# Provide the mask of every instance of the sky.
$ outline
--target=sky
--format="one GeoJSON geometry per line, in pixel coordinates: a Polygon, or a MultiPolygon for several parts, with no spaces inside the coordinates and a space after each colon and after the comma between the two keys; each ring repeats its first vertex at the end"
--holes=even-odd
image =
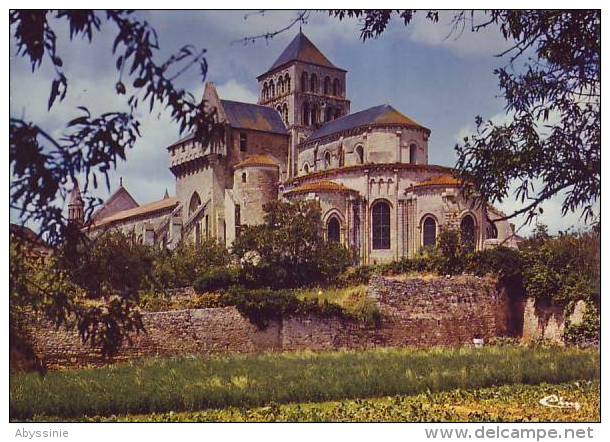
{"type": "MultiPolygon", "coordinates": [[[[506,64],[508,59],[495,56],[508,46],[498,30],[492,28],[477,32],[451,32],[451,11],[444,11],[438,24],[429,23],[421,14],[406,28],[399,19],[394,21],[380,38],[361,42],[358,19],[339,21],[321,12],[312,12],[302,30],[335,65],[347,70],[347,95],[351,102],[351,113],[381,104],[389,104],[433,131],[429,140],[429,163],[453,167],[456,161],[455,144],[473,131],[476,115],[496,121],[507,118],[494,69],[506,64]]],[[[187,43],[205,49],[209,69],[206,81],[214,81],[222,98],[248,102],[257,101],[257,77],[269,68],[298,31],[298,25],[270,39],[244,44],[243,39],[283,28],[295,18],[297,11],[138,11],[136,16],[147,21],[157,30],[160,42],[159,60],[163,60],[187,43]]],[[[17,56],[13,39],[11,44],[10,81],[10,116],[33,120],[55,137],[60,138],[67,121],[80,114],[76,107],[85,104],[94,114],[125,109],[127,103],[113,92],[118,76],[111,50],[115,30],[107,23],[91,42],[79,39],[70,42],[66,23],[58,23],[55,29],[58,35],[58,47],[69,82],[67,98],[47,112],[47,101],[54,72],[47,59],[34,74],[27,60],[17,56]]],[[[151,114],[141,112],[142,135],[135,147],[110,175],[111,189],[100,187],[92,193],[104,199],[116,190],[121,177],[125,186],[140,205],[161,199],[166,189],[175,194],[175,179],[169,170],[166,147],[180,137],[178,129],[163,110],[157,109],[151,114]]],[[[542,205],[544,212],[537,221],[548,225],[551,233],[571,227],[585,227],[579,212],[561,216],[561,198],[555,198],[542,205]]],[[[203,94],[204,81],[195,68],[179,78],[177,84],[199,97],[203,94]]],[[[495,206],[508,213],[519,208],[520,204],[512,198],[495,206]]],[[[526,235],[533,229],[531,225],[521,227],[520,233],[526,235]]],[[[515,224],[520,228],[523,220],[516,217],[515,224]]],[[[11,212],[11,222],[17,221],[16,214],[11,212]]]]}

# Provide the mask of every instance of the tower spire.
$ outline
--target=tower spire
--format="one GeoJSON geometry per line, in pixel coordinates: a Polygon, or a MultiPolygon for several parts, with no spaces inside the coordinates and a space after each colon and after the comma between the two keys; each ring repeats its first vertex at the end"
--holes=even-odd
{"type": "Polygon", "coordinates": [[[79,187],[77,180],[75,178],[74,182],[74,186],[70,194],[70,199],[68,205],[68,221],[80,225],[82,225],[84,221],[84,204],[79,187]]]}

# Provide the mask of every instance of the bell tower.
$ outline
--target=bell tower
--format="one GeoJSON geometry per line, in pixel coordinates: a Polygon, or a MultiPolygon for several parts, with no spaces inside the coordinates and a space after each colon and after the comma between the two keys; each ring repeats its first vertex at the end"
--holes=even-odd
{"type": "Polygon", "coordinates": [[[300,30],[295,37],[273,64],[268,71],[258,77],[259,89],[259,104],[271,107],[280,114],[291,136],[288,157],[288,177],[296,176],[297,146],[309,136],[313,131],[327,122],[348,114],[350,109],[350,102],[346,97],[346,70],[336,67],[321,52],[300,30]]]}

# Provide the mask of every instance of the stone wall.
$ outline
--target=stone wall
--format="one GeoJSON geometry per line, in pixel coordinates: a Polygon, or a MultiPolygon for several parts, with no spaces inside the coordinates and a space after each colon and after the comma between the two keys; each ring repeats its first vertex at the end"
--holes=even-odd
{"type": "MultiPolygon", "coordinates": [[[[142,314],[146,332],[133,337],[132,345],[125,346],[114,360],[119,361],[156,356],[210,355],[232,353],[252,353],[266,351],[324,350],[344,348],[359,349],[379,347],[430,346],[434,345],[451,346],[471,345],[473,338],[489,339],[495,336],[507,334],[510,328],[510,312],[508,298],[503,290],[497,290],[494,279],[462,276],[452,278],[404,279],[372,277],[368,292],[378,303],[383,319],[378,327],[336,317],[324,318],[312,315],[286,318],[280,321],[273,321],[264,329],[259,329],[233,307],[167,311],[142,314]]],[[[100,364],[104,362],[94,350],[81,343],[78,336],[38,320],[33,322],[30,331],[35,352],[49,368],[100,364]]]]}
{"type": "Polygon", "coordinates": [[[524,342],[529,342],[541,340],[550,341],[559,344],[563,344],[563,334],[565,327],[566,319],[572,324],[576,325],[582,322],[586,309],[586,303],[582,300],[577,302],[572,313],[566,318],[564,307],[547,302],[537,302],[532,298],[528,298],[525,303],[523,319],[523,334],[522,338],[524,342]]]}

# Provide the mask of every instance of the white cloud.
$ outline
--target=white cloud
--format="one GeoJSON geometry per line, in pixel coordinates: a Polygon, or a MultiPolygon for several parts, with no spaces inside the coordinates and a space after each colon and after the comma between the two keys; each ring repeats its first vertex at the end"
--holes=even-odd
{"type": "MultiPolygon", "coordinates": [[[[439,16],[439,23],[433,23],[425,18],[423,14],[417,14],[409,27],[411,40],[417,42],[436,47],[442,47],[460,56],[494,56],[509,48],[509,44],[503,37],[497,25],[492,24],[476,32],[472,32],[470,17],[466,18],[465,27],[453,27],[452,20],[456,11],[440,11],[439,16]]],[[[486,18],[475,14],[474,23],[480,23],[486,18]]]]}
{"type": "Polygon", "coordinates": [[[237,101],[251,103],[256,103],[258,99],[258,95],[254,92],[249,89],[244,85],[240,83],[233,79],[232,79],[221,85],[216,86],[220,98],[224,99],[237,101]]]}

